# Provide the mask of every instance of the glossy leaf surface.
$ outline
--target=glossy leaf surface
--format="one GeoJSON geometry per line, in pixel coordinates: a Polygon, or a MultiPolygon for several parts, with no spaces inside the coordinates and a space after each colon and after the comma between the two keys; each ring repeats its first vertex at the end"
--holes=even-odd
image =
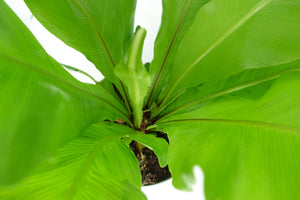
{"type": "Polygon", "coordinates": [[[1,124],[0,129],[0,184],[8,184],[16,181],[25,175],[39,162],[49,155],[60,145],[68,141],[79,134],[83,129],[87,127],[93,122],[100,120],[108,119],[127,118],[126,110],[118,101],[99,87],[94,85],[84,84],[76,80],[49,56],[45,52],[29,31],[6,5],[3,1],[0,1],[0,103],[0,120],[1,124]]]}
{"type": "Polygon", "coordinates": [[[3,199],[46,200],[78,200],[97,199],[110,200],[131,199],[142,200],[147,199],[140,190],[141,186],[141,177],[139,168],[139,164],[134,154],[129,147],[124,144],[120,138],[134,133],[133,130],[125,126],[108,122],[97,124],[92,126],[79,137],[70,142],[58,150],[56,154],[49,163],[45,163],[36,170],[20,185],[14,188],[0,191],[0,198],[3,199]]]}
{"type": "Polygon", "coordinates": [[[248,0],[244,1],[232,0],[228,1],[216,0],[212,0],[201,7],[191,27],[186,33],[179,46],[176,54],[173,67],[165,67],[164,73],[168,74],[165,84],[164,92],[160,94],[160,102],[164,104],[182,90],[202,83],[209,80],[220,80],[226,77],[237,73],[244,69],[264,67],[293,61],[300,58],[300,27],[299,22],[300,14],[299,10],[300,6],[300,2],[296,0],[289,0],[285,1],[277,0],[248,0]]]}
{"type": "Polygon", "coordinates": [[[193,165],[200,165],[205,172],[205,193],[207,199],[222,199],[226,200],[239,199],[277,200],[282,199],[297,199],[300,194],[298,188],[300,177],[300,125],[299,121],[300,113],[300,71],[288,73],[273,83],[269,91],[262,97],[256,100],[251,99],[241,96],[225,95],[192,112],[171,117],[162,122],[158,122],[160,128],[167,131],[170,139],[169,166],[173,176],[173,182],[176,187],[182,189],[190,187],[191,180],[193,180],[192,169],[193,165]]]}
{"type": "Polygon", "coordinates": [[[150,98],[148,103],[156,97],[164,85],[166,81],[167,73],[163,73],[165,68],[168,70],[173,64],[176,53],[178,51],[178,47],[183,37],[192,24],[195,18],[198,11],[209,0],[200,0],[196,1],[192,0],[163,0],[162,3],[163,9],[161,26],[155,42],[154,53],[154,57],[152,62],[150,66],[150,74],[152,79],[151,88],[150,92],[149,97],[150,98]]]}
{"type": "Polygon", "coordinates": [[[134,13],[136,2],[135,0],[120,1],[118,0],[50,0],[24,0],[36,18],[51,32],[68,45],[82,52],[90,61],[94,63],[99,70],[111,81],[118,82],[113,72],[113,67],[123,58],[125,50],[126,50],[133,35],[133,27],[134,13]]]}
{"type": "Polygon", "coordinates": [[[130,100],[131,104],[133,110],[134,124],[136,128],[140,128],[143,119],[143,115],[144,97],[146,96],[149,85],[151,80],[147,70],[142,62],[142,52],[144,41],[146,34],[145,29],[140,28],[136,33],[132,43],[127,52],[123,60],[117,65],[115,69],[115,73],[120,80],[126,85],[130,100]]]}
{"type": "Polygon", "coordinates": [[[288,72],[292,71],[296,71],[300,69],[300,61],[298,60],[293,62],[280,65],[261,68],[255,69],[248,69],[243,71],[224,80],[216,81],[209,81],[204,83],[200,85],[189,89],[185,92],[177,99],[173,102],[167,107],[162,108],[161,117],[165,118],[170,116],[188,112],[204,106],[209,102],[223,95],[229,94],[233,95],[237,94],[240,95],[242,93],[249,98],[253,99],[258,98],[265,94],[268,90],[273,82],[281,76],[288,72]]]}
{"type": "MultiPolygon", "coordinates": [[[[200,165],[205,174],[205,194],[207,200],[296,200],[300,195],[300,65],[300,0],[163,0],[162,23],[155,44],[153,61],[149,64],[142,64],[142,50],[146,31],[138,27],[134,37],[133,32],[133,22],[136,0],[25,0],[32,12],[47,29],[68,45],[82,52],[107,78],[94,85],[78,82],[44,51],[32,35],[5,4],[0,0],[0,196],[1,200],[105,199],[110,200],[147,198],[141,191],[141,177],[138,161],[128,145],[134,140],[155,152],[162,167],[168,164],[172,173],[174,186],[180,189],[190,189],[193,181],[193,166],[200,165]],[[157,130],[167,133],[170,140],[170,147],[164,139],[154,137],[157,130]]],[[[76,71],[73,67],[63,66],[76,71]]]]}

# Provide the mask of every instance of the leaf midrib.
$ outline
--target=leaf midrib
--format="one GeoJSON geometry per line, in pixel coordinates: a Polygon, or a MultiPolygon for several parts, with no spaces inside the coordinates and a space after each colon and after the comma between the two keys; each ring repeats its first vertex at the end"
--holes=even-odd
{"type": "Polygon", "coordinates": [[[205,57],[214,49],[218,46],[240,27],[245,23],[253,16],[270,3],[273,0],[262,0],[253,7],[244,15],[231,26],[226,30],[218,37],[211,44],[208,48],[187,67],[183,68],[185,69],[179,76],[169,90],[165,96],[161,101],[159,104],[160,106],[164,104],[164,102],[168,99],[170,95],[179,83],[187,73],[191,70],[205,57]]]}
{"type": "MultiPolygon", "coordinates": [[[[103,46],[108,56],[113,68],[115,67],[115,62],[109,49],[101,33],[97,27],[94,21],[91,17],[87,10],[84,8],[78,0],[72,0],[72,1],[82,12],[86,17],[90,24],[92,28],[96,33],[98,39],[103,46]]],[[[126,104],[129,112],[131,115],[131,107],[130,105],[128,96],[125,89],[124,85],[120,80],[120,84],[124,94],[127,104],[126,104]]]]}
{"type": "Polygon", "coordinates": [[[70,200],[75,192],[79,184],[81,179],[82,179],[89,167],[92,161],[95,157],[96,156],[99,149],[110,140],[119,137],[117,136],[109,136],[111,137],[107,137],[96,144],[95,148],[92,150],[87,159],[83,164],[83,165],[78,175],[73,182],[66,196],[65,200],[70,200]]]}
{"type": "Polygon", "coordinates": [[[109,91],[100,84],[100,82],[97,82],[92,76],[85,72],[77,68],[67,65],[61,63],[62,66],[67,69],[71,71],[76,72],[88,77],[89,78],[93,81],[95,85],[96,85],[108,95],[117,101],[119,100],[117,99],[116,98],[116,97],[112,95],[109,91]]]}
{"type": "Polygon", "coordinates": [[[161,76],[162,72],[164,68],[168,58],[173,46],[178,34],[182,24],[191,4],[192,0],[189,0],[186,5],[182,14],[179,21],[172,38],[167,50],[166,54],[165,55],[162,63],[158,74],[151,89],[151,91],[147,101],[146,106],[149,106],[149,104],[151,100],[152,96],[157,85],[161,76]]]}
{"type": "Polygon", "coordinates": [[[101,33],[97,27],[94,21],[91,17],[87,10],[84,8],[78,0],[72,0],[72,1],[82,12],[86,17],[92,28],[96,33],[98,39],[103,46],[107,54],[112,65],[112,67],[115,67],[115,63],[111,53],[101,33]]]}
{"type": "Polygon", "coordinates": [[[129,117],[122,111],[106,100],[98,96],[97,95],[85,90],[66,81],[51,73],[33,65],[15,58],[8,56],[4,54],[0,53],[0,58],[13,62],[37,73],[45,75],[48,77],[50,77],[58,82],[62,83],[62,84],[67,86],[77,91],[78,92],[85,93],[83,94],[88,95],[91,97],[96,98],[96,99],[104,102],[116,110],[121,114],[127,118],[129,117]]]}
{"type": "Polygon", "coordinates": [[[299,71],[300,69],[300,67],[297,68],[284,70],[283,72],[277,73],[273,75],[269,76],[259,79],[240,84],[226,89],[220,90],[216,92],[200,97],[200,98],[188,103],[181,106],[167,113],[159,118],[159,120],[161,120],[166,117],[179,111],[203,102],[228,94],[254,86],[267,81],[273,80],[288,72],[293,71],[299,71]]]}
{"type": "Polygon", "coordinates": [[[157,125],[167,124],[176,123],[192,122],[209,123],[220,123],[224,124],[241,125],[255,126],[256,127],[276,130],[286,132],[290,134],[296,135],[300,135],[300,129],[287,126],[283,125],[276,124],[272,123],[250,120],[244,120],[224,119],[214,119],[201,118],[197,119],[188,119],[172,120],[159,123],[157,125]]]}

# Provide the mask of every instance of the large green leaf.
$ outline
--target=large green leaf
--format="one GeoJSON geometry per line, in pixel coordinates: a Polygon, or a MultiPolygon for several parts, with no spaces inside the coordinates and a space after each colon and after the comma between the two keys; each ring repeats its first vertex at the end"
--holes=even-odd
{"type": "Polygon", "coordinates": [[[115,73],[120,79],[127,87],[127,89],[132,107],[134,120],[134,124],[136,128],[140,128],[143,118],[143,113],[144,99],[147,93],[148,88],[151,80],[147,70],[142,62],[142,52],[144,41],[146,34],[146,29],[139,28],[136,32],[133,41],[125,55],[122,61],[117,65],[115,69],[115,73]]]}
{"type": "Polygon", "coordinates": [[[123,57],[125,51],[129,45],[130,42],[133,35],[133,28],[134,12],[136,4],[136,0],[118,1],[120,0],[33,0],[25,0],[27,5],[37,19],[51,32],[58,37],[64,42],[74,48],[82,52],[89,60],[95,64],[98,69],[102,72],[104,76],[113,81],[118,82],[113,72],[113,68],[123,57]]]}
{"type": "Polygon", "coordinates": [[[147,104],[148,104],[155,98],[156,98],[162,87],[164,86],[167,73],[162,73],[164,68],[168,68],[172,65],[181,40],[186,32],[192,24],[198,11],[208,0],[200,0],[196,1],[190,0],[162,0],[163,6],[162,20],[159,32],[155,42],[154,53],[154,57],[152,62],[150,66],[150,74],[152,79],[151,88],[147,104]]]}
{"type": "Polygon", "coordinates": [[[33,166],[42,160],[52,152],[60,145],[76,136],[93,122],[103,119],[109,119],[113,120],[119,118],[127,119],[126,109],[113,97],[104,90],[97,86],[81,83],[76,80],[46,53],[28,30],[2,0],[0,0],[0,7],[0,111],[0,184],[7,184],[18,180],[31,170],[33,166]]]}
{"type": "Polygon", "coordinates": [[[207,102],[212,101],[216,98],[228,94],[236,94],[241,95],[243,92],[243,95],[253,99],[258,98],[265,94],[269,90],[270,86],[277,78],[290,71],[295,71],[300,69],[300,60],[298,60],[293,62],[269,67],[254,69],[247,69],[226,79],[218,81],[211,80],[200,85],[189,89],[185,91],[182,95],[173,102],[169,102],[170,105],[166,108],[166,107],[161,108],[159,118],[165,118],[172,115],[183,113],[194,110],[205,105],[207,102]]]}
{"type": "Polygon", "coordinates": [[[300,182],[300,121],[300,71],[295,71],[287,74],[275,81],[268,92],[262,97],[257,100],[250,99],[243,96],[227,95],[220,97],[199,109],[186,114],[176,115],[158,123],[160,128],[167,131],[170,140],[169,161],[169,166],[173,176],[173,184],[180,189],[189,188],[188,183],[193,180],[192,169],[193,165],[200,165],[205,172],[205,193],[208,200],[218,199],[231,200],[237,199],[250,200],[254,199],[259,200],[294,200],[300,196],[299,186],[300,182]]]}
{"type": "Polygon", "coordinates": [[[135,131],[125,126],[108,122],[94,125],[89,128],[84,134],[62,147],[51,160],[51,162],[45,163],[39,167],[27,178],[19,185],[15,187],[0,190],[0,199],[5,200],[13,199],[34,200],[81,200],[95,199],[108,200],[133,199],[138,200],[147,199],[140,190],[141,186],[141,176],[138,162],[134,154],[127,145],[122,142],[121,137],[125,137],[135,133],[135,131]]]}
{"type": "Polygon", "coordinates": [[[164,91],[160,93],[160,104],[166,103],[179,92],[183,89],[198,85],[209,80],[219,80],[239,72],[244,69],[264,67],[293,61],[300,58],[300,24],[298,19],[300,18],[300,2],[297,0],[246,0],[242,1],[236,0],[212,0],[201,7],[191,28],[187,31],[178,48],[173,65],[169,67],[166,66],[164,72],[168,77],[165,81],[164,91]]]}

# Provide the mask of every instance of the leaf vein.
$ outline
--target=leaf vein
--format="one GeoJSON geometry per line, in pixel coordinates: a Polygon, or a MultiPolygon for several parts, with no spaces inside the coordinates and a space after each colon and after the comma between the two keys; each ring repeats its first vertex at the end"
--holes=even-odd
{"type": "Polygon", "coordinates": [[[234,32],[240,27],[253,16],[270,3],[273,0],[262,0],[252,8],[244,15],[231,26],[216,39],[211,44],[200,56],[187,67],[185,69],[179,76],[174,83],[163,99],[161,101],[159,104],[161,106],[167,99],[171,93],[187,73],[191,70],[206,56],[214,49],[226,39],[234,32]]]}
{"type": "MultiPolygon", "coordinates": [[[[109,49],[100,31],[97,27],[95,23],[91,17],[88,12],[81,4],[78,0],[72,0],[75,5],[83,12],[90,24],[92,28],[93,28],[97,35],[100,42],[103,46],[108,56],[113,68],[115,67],[115,62],[109,49]]],[[[129,103],[129,99],[124,86],[122,82],[120,81],[121,88],[123,91],[127,104],[126,103],[129,113],[131,113],[131,107],[129,103]]]]}
{"type": "Polygon", "coordinates": [[[276,124],[267,122],[256,121],[248,120],[244,120],[224,119],[210,119],[202,118],[200,119],[186,119],[172,120],[159,123],[158,124],[178,123],[181,122],[189,122],[216,123],[230,124],[241,125],[247,125],[252,126],[265,128],[270,129],[276,129],[276,130],[288,132],[288,133],[296,135],[300,135],[300,129],[287,126],[283,125],[276,124]]]}
{"type": "Polygon", "coordinates": [[[285,70],[285,71],[275,74],[271,76],[265,77],[261,79],[256,80],[245,83],[240,84],[230,88],[218,91],[214,93],[209,94],[205,96],[200,97],[200,98],[188,103],[183,105],[179,107],[160,117],[159,121],[169,115],[184,109],[192,106],[209,100],[224,95],[244,89],[251,87],[270,80],[273,80],[290,71],[299,71],[300,69],[300,67],[297,67],[299,68],[285,70]]]}
{"type": "Polygon", "coordinates": [[[179,22],[173,35],[170,43],[166,53],[165,55],[162,63],[158,74],[155,80],[153,85],[149,96],[147,101],[146,106],[149,106],[149,104],[151,100],[152,96],[157,85],[161,76],[163,70],[167,61],[169,55],[172,49],[174,43],[176,39],[179,32],[181,26],[188,11],[191,4],[192,0],[189,0],[186,5],[183,12],[182,16],[180,18],[179,22]]]}
{"type": "Polygon", "coordinates": [[[21,65],[38,73],[46,75],[59,82],[69,87],[74,89],[79,92],[84,93],[84,94],[102,101],[109,105],[113,108],[119,112],[127,118],[127,115],[120,110],[116,107],[106,100],[93,93],[92,93],[74,85],[73,84],[66,81],[61,78],[58,77],[51,73],[44,70],[33,65],[17,59],[6,55],[1,53],[0,52],[0,57],[6,60],[12,61],[13,62],[19,65],[21,65]]]}
{"type": "Polygon", "coordinates": [[[81,4],[78,0],[72,0],[75,5],[79,8],[86,17],[90,24],[92,28],[93,28],[97,35],[100,42],[103,46],[105,50],[105,51],[109,57],[111,63],[113,67],[115,67],[115,63],[110,51],[101,33],[97,27],[95,23],[91,17],[88,12],[81,4]]]}
{"type": "Polygon", "coordinates": [[[97,153],[101,146],[111,139],[116,138],[116,136],[110,136],[112,137],[108,137],[103,140],[100,140],[100,141],[96,146],[94,149],[89,155],[86,161],[83,165],[81,170],[80,171],[78,175],[75,179],[70,188],[69,191],[66,196],[65,200],[70,200],[75,192],[76,189],[79,184],[80,180],[82,179],[86,172],[92,161],[95,157],[97,154],[97,153]]]}

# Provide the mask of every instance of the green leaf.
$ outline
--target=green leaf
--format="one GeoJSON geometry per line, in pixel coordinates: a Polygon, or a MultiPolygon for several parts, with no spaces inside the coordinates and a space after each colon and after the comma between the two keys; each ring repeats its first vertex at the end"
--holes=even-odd
{"type": "Polygon", "coordinates": [[[92,123],[99,120],[109,119],[114,120],[119,118],[128,119],[127,113],[122,104],[98,86],[82,83],[76,80],[45,52],[30,32],[7,6],[3,1],[0,1],[0,103],[0,184],[9,184],[14,182],[25,176],[35,165],[48,156],[61,145],[73,138],[92,123]]]}
{"type": "Polygon", "coordinates": [[[203,106],[209,102],[223,95],[229,94],[234,95],[236,94],[241,95],[241,93],[249,98],[255,99],[259,98],[267,92],[273,82],[279,77],[288,72],[298,70],[300,69],[300,60],[298,60],[293,62],[280,65],[255,69],[247,69],[243,71],[224,80],[216,81],[211,80],[200,85],[187,90],[178,98],[173,102],[169,102],[170,105],[166,108],[161,108],[161,114],[160,118],[165,118],[176,114],[185,113],[196,109],[203,106]]]}
{"type": "Polygon", "coordinates": [[[58,150],[51,162],[44,163],[40,166],[27,178],[19,185],[15,187],[0,190],[0,199],[48,200],[97,199],[109,200],[132,199],[142,200],[146,198],[141,191],[141,176],[139,168],[139,164],[134,154],[127,145],[124,144],[120,138],[132,134],[134,130],[122,125],[111,123],[100,123],[90,127],[79,137],[70,142],[58,150]]]}
{"type": "Polygon", "coordinates": [[[164,91],[161,92],[159,100],[161,105],[166,103],[184,89],[198,85],[209,80],[220,80],[237,73],[244,69],[257,68],[290,62],[300,58],[300,26],[299,22],[300,14],[300,2],[297,0],[247,0],[243,1],[235,0],[224,1],[220,0],[212,0],[201,7],[191,27],[186,33],[179,46],[173,64],[170,68],[166,66],[164,72],[169,79],[165,79],[164,91]]]}
{"type": "Polygon", "coordinates": [[[123,60],[119,63],[115,69],[115,73],[124,84],[126,85],[130,100],[133,111],[134,119],[134,127],[139,128],[143,119],[143,113],[144,99],[147,93],[148,88],[151,80],[147,70],[144,66],[142,62],[142,53],[143,45],[146,34],[146,29],[139,28],[136,33],[132,43],[127,52],[123,60]]]}
{"type": "Polygon", "coordinates": [[[254,199],[259,200],[293,200],[299,198],[300,170],[300,125],[299,121],[300,115],[300,71],[288,73],[275,81],[270,89],[263,97],[258,100],[249,99],[242,96],[228,95],[223,96],[196,110],[189,113],[174,116],[163,122],[158,122],[159,128],[167,131],[170,140],[169,161],[169,166],[173,176],[173,183],[177,188],[184,189],[189,188],[189,183],[193,180],[192,169],[193,165],[200,165],[205,174],[205,192],[207,200],[220,199],[228,200],[237,199],[250,200],[254,199]]]}
{"type": "Polygon", "coordinates": [[[167,142],[162,138],[158,138],[154,136],[156,135],[150,134],[145,134],[141,132],[137,132],[136,134],[130,136],[132,139],[142,144],[152,150],[158,158],[160,166],[163,168],[164,167],[168,164],[168,152],[169,146],[167,142]]]}
{"type": "Polygon", "coordinates": [[[198,11],[209,0],[199,0],[195,1],[191,0],[162,0],[163,7],[162,20],[159,32],[156,39],[154,49],[154,57],[151,63],[150,68],[150,73],[152,81],[151,86],[150,92],[147,104],[152,103],[151,100],[155,99],[158,95],[162,87],[164,86],[168,73],[161,73],[166,71],[170,72],[169,69],[173,64],[176,53],[178,51],[178,47],[184,35],[192,24],[198,11]]]}
{"type": "Polygon", "coordinates": [[[61,63],[62,67],[63,67],[68,70],[74,72],[78,73],[85,76],[86,77],[90,79],[95,83],[93,84],[97,84],[97,81],[89,74],[77,68],[64,64],[61,63]]]}
{"type": "Polygon", "coordinates": [[[124,100],[122,95],[117,89],[115,85],[107,79],[105,78],[98,83],[99,84],[107,91],[113,95],[116,99],[120,99],[123,103],[124,102],[126,101],[124,100]]]}
{"type": "MultiPolygon", "coordinates": [[[[121,94],[117,89],[115,85],[107,79],[105,78],[99,82],[95,80],[92,76],[85,72],[77,68],[63,64],[61,64],[63,67],[71,71],[79,73],[87,77],[93,81],[100,89],[104,91],[112,97],[116,99],[117,100],[121,100],[123,103],[124,101],[124,100],[121,94]]],[[[130,121],[126,121],[130,124],[132,123],[130,121]]],[[[126,107],[125,104],[124,107],[126,107]]]]}
{"type": "Polygon", "coordinates": [[[113,68],[123,57],[124,53],[128,46],[133,36],[133,30],[134,12],[136,4],[136,0],[118,1],[120,0],[50,0],[25,0],[27,5],[34,15],[48,30],[59,38],[68,45],[82,52],[90,61],[94,63],[99,70],[111,81],[118,82],[113,72],[113,68]]]}

